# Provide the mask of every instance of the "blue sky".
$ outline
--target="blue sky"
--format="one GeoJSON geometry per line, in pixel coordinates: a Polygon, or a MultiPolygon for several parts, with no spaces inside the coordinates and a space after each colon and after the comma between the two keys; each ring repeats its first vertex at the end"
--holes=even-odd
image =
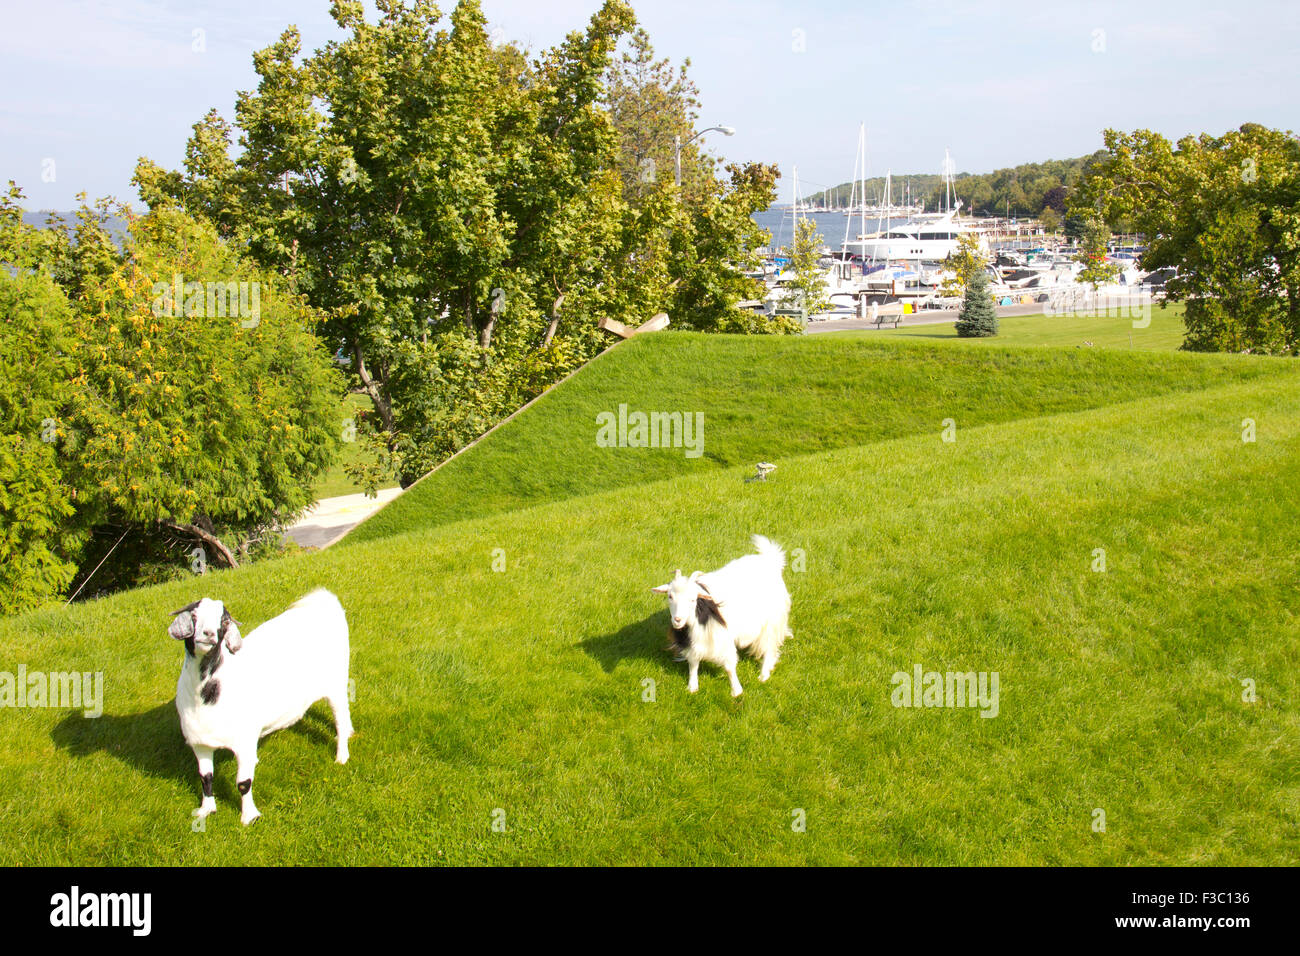
{"type": "MultiPolygon", "coordinates": [[[[1080,155],[1099,148],[1104,127],[1151,128],[1173,137],[1189,132],[1221,132],[1247,121],[1300,131],[1300,19],[1287,1],[1229,5],[1188,2],[869,2],[746,0],[641,0],[635,7],[661,55],[690,59],[703,99],[702,125],[736,126],[735,137],[710,136],[709,145],[725,159],[777,162],[786,174],[797,163],[804,193],[851,178],[859,121],[868,123],[869,172],[938,172],[947,146],[959,171],[981,172],[1021,162],[1080,155]]],[[[0,181],[14,179],[24,188],[28,208],[69,208],[77,191],[135,199],[128,182],[137,157],[144,154],[171,168],[179,167],[191,125],[212,105],[232,117],[235,91],[255,85],[250,54],[273,41],[288,23],[299,25],[308,51],[336,36],[326,0],[179,2],[38,0],[7,4],[0,18],[0,181]]],[[[483,0],[492,27],[506,38],[539,49],[584,25],[600,0],[483,0]]],[[[780,198],[789,199],[788,175],[780,198]]]]}

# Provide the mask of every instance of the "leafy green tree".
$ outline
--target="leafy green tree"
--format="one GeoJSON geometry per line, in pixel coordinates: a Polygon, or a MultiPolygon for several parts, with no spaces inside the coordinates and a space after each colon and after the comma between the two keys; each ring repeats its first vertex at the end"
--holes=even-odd
{"type": "Polygon", "coordinates": [[[341,379],[311,329],[318,318],[282,279],[261,272],[206,224],[168,207],[132,221],[120,250],[105,228],[109,203],[80,209],[75,232],[32,229],[22,224],[16,188],[0,206],[0,419],[4,435],[0,445],[0,610],[12,612],[84,587],[94,574],[93,594],[190,568],[239,564],[249,553],[278,548],[279,530],[313,501],[312,485],[335,456],[341,379]]]}
{"type": "Polygon", "coordinates": [[[293,28],[254,58],[259,87],[239,96],[233,128],[211,115],[194,128],[184,174],[164,172],[145,160],[136,171],[143,198],[151,205],[178,204],[243,241],[260,264],[282,273],[328,318],[320,333],[349,359],[357,384],[373,399],[378,419],[369,433],[407,482],[480,432],[545,378],[560,375],[603,347],[595,321],[623,292],[608,283],[603,265],[624,248],[626,230],[614,128],[601,104],[602,80],[618,39],[635,23],[628,5],[610,0],[593,16],[589,27],[531,61],[510,44],[492,47],[478,0],[460,1],[445,27],[434,3],[380,0],[378,23],[366,22],[361,3],[337,2],[331,12],[346,36],[299,62],[300,36],[293,28]],[[243,153],[226,162],[232,130],[239,130],[243,153]],[[468,400],[475,408],[449,410],[468,400]],[[460,390],[452,382],[478,382],[460,390]]]}
{"type": "Polygon", "coordinates": [[[22,223],[19,191],[11,181],[7,195],[0,197],[0,613],[8,614],[34,607],[63,593],[76,573],[76,558],[88,534],[84,524],[75,521],[77,490],[66,451],[70,419],[77,409],[72,380],[71,310],[65,295],[41,262],[41,241],[35,229],[22,223]]]}
{"type": "Polygon", "coordinates": [[[790,254],[790,268],[794,271],[795,279],[787,286],[796,303],[803,307],[809,316],[827,311],[830,307],[827,291],[827,279],[824,271],[819,265],[824,239],[813,220],[801,219],[796,227],[790,254]]]}
{"type": "Polygon", "coordinates": [[[287,524],[313,501],[312,484],[337,453],[336,417],[343,384],[311,329],[316,316],[282,279],[266,275],[218,238],[211,226],[164,207],[132,223],[122,261],[106,278],[88,283],[77,314],[76,378],[88,393],[78,420],[78,457],[94,491],[91,504],[99,521],[141,527],[161,526],[203,545],[215,563],[234,565],[254,540],[287,524]]]}
{"type": "Polygon", "coordinates": [[[739,301],[761,297],[762,285],[743,273],[758,268],[756,250],[770,243],[770,235],[755,224],[753,214],[769,207],[776,197],[777,168],[762,164],[728,165],[719,178],[712,157],[701,150],[701,140],[692,140],[699,107],[698,90],[688,74],[689,59],[674,70],[666,59],[657,61],[647,33],[639,28],[628,36],[628,48],[606,73],[604,99],[619,139],[618,165],[627,203],[625,241],[616,258],[627,264],[626,276],[644,281],[643,287],[631,280],[626,287],[637,290],[637,306],[629,309],[634,322],[662,309],[670,314],[674,328],[724,332],[793,332],[794,327],[736,308],[739,301]],[[674,146],[678,138],[684,144],[681,151],[682,185],[674,189],[674,146]]]}
{"type": "Polygon", "coordinates": [[[966,287],[962,306],[955,327],[959,337],[988,337],[998,334],[999,325],[993,299],[989,291],[989,281],[985,269],[981,268],[972,273],[966,287]]]}
{"type": "Polygon", "coordinates": [[[1075,258],[1083,267],[1076,277],[1077,281],[1090,283],[1095,291],[1101,284],[1112,281],[1120,272],[1119,265],[1107,261],[1108,245],[1111,233],[1105,223],[1098,219],[1091,219],[1084,227],[1080,237],[1078,251],[1075,258]]]}
{"type": "Polygon", "coordinates": [[[1072,208],[1101,216],[1112,225],[1127,220],[1131,228],[1145,236],[1148,245],[1141,264],[1148,269],[1175,267],[1178,271],[1165,287],[1168,300],[1186,302],[1184,348],[1205,351],[1254,351],[1296,355],[1300,348],[1300,145],[1291,134],[1252,123],[1218,136],[1185,137],[1174,143],[1147,129],[1128,133],[1106,130],[1106,153],[1082,183],[1072,208]]]}
{"type": "Polygon", "coordinates": [[[944,260],[945,275],[940,287],[940,295],[951,298],[962,297],[973,276],[984,271],[988,259],[980,246],[979,237],[973,233],[964,233],[959,237],[957,247],[944,260]]]}
{"type": "MultiPolygon", "coordinates": [[[[673,181],[675,166],[674,147],[678,137],[683,143],[691,138],[700,103],[698,89],[688,74],[689,58],[674,69],[667,58],[656,60],[648,33],[639,26],[628,35],[627,47],[606,73],[604,98],[619,139],[618,168],[626,199],[633,204],[659,185],[673,181]]],[[[682,170],[683,188],[694,194],[712,176],[711,163],[697,141],[682,147],[682,170]]]]}
{"type": "Polygon", "coordinates": [[[1054,234],[1060,229],[1063,221],[1059,212],[1053,207],[1049,205],[1043,208],[1039,214],[1038,218],[1045,231],[1054,234]]]}

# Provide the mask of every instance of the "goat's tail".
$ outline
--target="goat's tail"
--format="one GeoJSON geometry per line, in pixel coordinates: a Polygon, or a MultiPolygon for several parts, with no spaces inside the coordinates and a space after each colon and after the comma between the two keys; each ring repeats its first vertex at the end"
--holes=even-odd
{"type": "Polygon", "coordinates": [[[784,551],[780,546],[763,535],[756,534],[752,536],[752,541],[759,555],[769,559],[775,564],[778,570],[784,570],[786,563],[786,556],[784,551]]]}

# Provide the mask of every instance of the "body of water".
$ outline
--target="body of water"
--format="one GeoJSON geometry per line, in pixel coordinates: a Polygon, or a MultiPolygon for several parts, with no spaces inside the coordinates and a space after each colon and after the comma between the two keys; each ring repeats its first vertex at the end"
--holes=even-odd
{"type": "MultiPolygon", "coordinates": [[[[845,239],[846,223],[848,227],[848,240],[853,241],[863,230],[860,214],[855,214],[851,220],[840,212],[804,214],[800,217],[815,222],[825,244],[833,250],[839,250],[845,239]]],[[[758,225],[771,233],[774,248],[789,247],[794,234],[794,221],[789,208],[776,207],[756,214],[752,217],[758,225]]],[[[904,218],[895,218],[885,221],[878,220],[873,216],[867,216],[865,232],[871,233],[876,231],[878,221],[882,229],[908,221],[904,218]]]]}

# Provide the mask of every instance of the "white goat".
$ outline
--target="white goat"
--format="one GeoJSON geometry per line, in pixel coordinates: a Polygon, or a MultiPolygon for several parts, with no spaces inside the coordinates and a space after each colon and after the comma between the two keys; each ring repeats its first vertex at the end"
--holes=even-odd
{"type": "Polygon", "coordinates": [[[297,722],[318,699],[327,699],[333,711],[337,734],[337,763],[348,761],[348,740],[353,731],[349,714],[349,643],[346,616],[336,596],[324,589],[308,594],[283,613],[259,626],[244,639],[222,602],[204,598],[174,613],[169,635],[185,642],[186,653],[177,687],[176,703],[184,736],[197,758],[204,799],[193,815],[202,819],[217,809],[212,790],[214,751],[227,748],[235,753],[243,823],[250,824],[261,815],[253,803],[252,784],[259,738],[297,722]]]}
{"type": "Polygon", "coordinates": [[[791,635],[787,624],[791,600],[782,576],[786,557],[781,547],[760,534],[751,538],[758,553],[742,557],[709,574],[696,571],[687,579],[679,569],[670,583],[650,590],[668,595],[674,651],[689,664],[689,692],[697,692],[699,663],[704,659],[724,667],[729,678],[733,697],[743,693],[736,671],[739,649],[763,658],[760,679],[766,682],[776,664],[783,641],[791,635]]]}

